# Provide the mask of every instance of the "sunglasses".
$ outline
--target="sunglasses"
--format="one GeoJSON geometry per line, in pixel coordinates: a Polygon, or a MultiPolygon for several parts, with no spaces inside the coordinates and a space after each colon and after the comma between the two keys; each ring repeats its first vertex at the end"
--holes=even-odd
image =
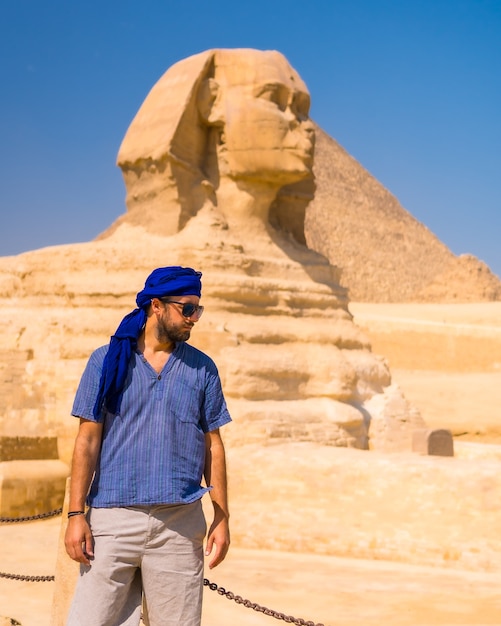
{"type": "Polygon", "coordinates": [[[184,317],[189,318],[193,317],[195,320],[199,320],[204,310],[204,306],[199,305],[191,303],[184,303],[176,301],[160,299],[163,303],[168,304],[176,304],[182,306],[181,312],[184,317]]]}

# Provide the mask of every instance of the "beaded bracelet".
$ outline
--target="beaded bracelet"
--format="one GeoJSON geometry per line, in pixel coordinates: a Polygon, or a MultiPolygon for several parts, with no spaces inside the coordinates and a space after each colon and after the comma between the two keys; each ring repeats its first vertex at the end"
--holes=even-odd
{"type": "Polygon", "coordinates": [[[84,515],[85,513],[85,511],[69,511],[67,515],[68,518],[79,515],[84,515]]]}

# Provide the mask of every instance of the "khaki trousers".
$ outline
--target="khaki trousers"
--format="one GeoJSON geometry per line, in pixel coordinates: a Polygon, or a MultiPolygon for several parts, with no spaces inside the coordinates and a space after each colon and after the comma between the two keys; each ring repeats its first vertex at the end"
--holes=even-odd
{"type": "Polygon", "coordinates": [[[93,559],[90,566],[81,565],[74,598],[68,616],[67,626],[139,626],[142,601],[145,608],[144,621],[147,626],[200,626],[203,589],[203,541],[207,530],[200,500],[191,504],[89,509],[88,518],[95,542],[93,559]]]}

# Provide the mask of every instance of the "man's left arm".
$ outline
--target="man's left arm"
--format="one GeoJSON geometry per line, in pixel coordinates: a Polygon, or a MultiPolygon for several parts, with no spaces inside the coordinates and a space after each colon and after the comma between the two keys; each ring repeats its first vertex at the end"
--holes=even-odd
{"type": "Polygon", "coordinates": [[[207,486],[212,485],[210,495],[214,509],[214,519],[209,529],[205,555],[210,555],[215,550],[213,557],[209,564],[209,568],[213,568],[223,561],[228,551],[230,542],[229,523],[229,516],[225,451],[218,428],[205,435],[206,449],[206,457],[204,474],[207,486]]]}

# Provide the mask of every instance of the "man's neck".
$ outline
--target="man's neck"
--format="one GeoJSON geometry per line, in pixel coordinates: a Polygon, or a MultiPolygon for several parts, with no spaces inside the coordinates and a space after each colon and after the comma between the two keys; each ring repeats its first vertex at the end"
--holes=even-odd
{"type": "Polygon", "coordinates": [[[174,350],[176,346],[175,342],[160,342],[157,337],[153,329],[146,328],[138,340],[138,349],[151,366],[158,372],[162,370],[168,360],[170,355],[174,350]]]}

